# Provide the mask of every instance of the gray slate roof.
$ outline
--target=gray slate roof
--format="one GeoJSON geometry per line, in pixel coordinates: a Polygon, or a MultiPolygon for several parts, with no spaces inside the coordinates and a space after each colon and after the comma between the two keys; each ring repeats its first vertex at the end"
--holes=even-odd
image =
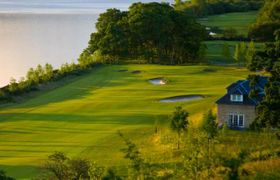
{"type": "Polygon", "coordinates": [[[265,94],[264,89],[265,86],[268,80],[268,77],[261,76],[258,80],[258,83],[255,88],[259,89],[259,96],[257,99],[253,99],[249,97],[250,89],[251,91],[250,85],[250,81],[248,80],[240,80],[234,83],[227,87],[227,94],[225,95],[216,102],[218,104],[230,104],[245,105],[249,105],[256,106],[263,98],[265,94]],[[233,94],[243,95],[243,102],[232,102],[230,99],[230,95],[233,94]]]}

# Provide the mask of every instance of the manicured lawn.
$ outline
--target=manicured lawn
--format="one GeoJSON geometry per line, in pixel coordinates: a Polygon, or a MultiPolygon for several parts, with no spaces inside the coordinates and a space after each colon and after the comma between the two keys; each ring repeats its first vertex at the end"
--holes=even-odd
{"type": "Polygon", "coordinates": [[[108,166],[115,165],[124,165],[128,162],[123,158],[123,153],[119,150],[125,146],[117,134],[117,131],[122,131],[134,141],[139,142],[154,133],[155,122],[164,127],[168,122],[168,116],[177,105],[181,105],[191,113],[191,120],[195,123],[199,123],[202,113],[215,106],[215,101],[225,93],[225,87],[236,80],[246,78],[248,72],[244,69],[209,66],[171,66],[149,65],[113,65],[99,68],[71,83],[31,99],[24,103],[0,109],[0,147],[1,157],[0,161],[1,167],[8,171],[9,175],[19,178],[30,178],[36,174],[36,166],[40,165],[48,155],[55,151],[62,151],[71,156],[85,156],[102,165],[108,166]],[[161,103],[157,101],[162,98],[179,95],[190,95],[199,94],[204,95],[205,99],[186,102],[170,103],[161,103]],[[157,77],[164,77],[168,80],[168,84],[163,86],[152,85],[146,80],[157,77]],[[141,70],[141,74],[131,74],[132,70],[141,70]],[[129,72],[117,72],[126,68],[129,72]]]}
{"type": "Polygon", "coordinates": [[[238,32],[240,34],[247,35],[249,26],[256,21],[256,19],[257,11],[249,11],[251,12],[246,12],[230,13],[218,15],[208,16],[207,18],[203,18],[199,20],[200,23],[208,27],[218,27],[222,29],[235,28],[238,32]]]}
{"type": "MultiPolygon", "coordinates": [[[[236,44],[241,43],[238,41],[208,41],[204,42],[207,47],[206,56],[206,58],[210,63],[215,64],[238,64],[234,61],[233,57],[235,49],[236,44]],[[229,58],[224,57],[223,52],[223,48],[225,43],[227,43],[230,49],[230,51],[231,57],[229,58]]],[[[264,47],[264,43],[255,43],[255,47],[258,51],[259,50],[263,47],[264,47]]],[[[246,42],[247,46],[249,46],[249,42],[246,42]]]]}

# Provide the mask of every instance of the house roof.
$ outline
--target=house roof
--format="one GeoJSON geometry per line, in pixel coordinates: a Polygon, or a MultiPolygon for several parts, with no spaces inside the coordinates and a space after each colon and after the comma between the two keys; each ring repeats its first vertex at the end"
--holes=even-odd
{"type": "Polygon", "coordinates": [[[245,105],[249,105],[256,106],[263,98],[265,94],[264,89],[266,82],[267,84],[268,78],[269,77],[260,76],[257,84],[254,88],[258,89],[259,91],[258,97],[255,99],[250,98],[249,96],[250,90],[251,92],[250,81],[248,80],[238,80],[238,81],[233,83],[229,86],[227,88],[227,94],[225,95],[216,102],[218,104],[232,104],[245,105]],[[230,95],[232,94],[243,95],[243,102],[232,102],[230,99],[230,95]]]}

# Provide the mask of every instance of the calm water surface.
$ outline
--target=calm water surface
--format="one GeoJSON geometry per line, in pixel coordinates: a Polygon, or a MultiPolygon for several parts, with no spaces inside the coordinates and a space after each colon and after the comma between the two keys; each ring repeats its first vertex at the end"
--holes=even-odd
{"type": "MultiPolygon", "coordinates": [[[[79,55],[86,46],[91,32],[95,31],[95,23],[98,17],[99,13],[103,12],[108,8],[114,7],[119,9],[126,10],[130,4],[138,1],[136,0],[62,0],[0,0],[0,87],[6,85],[9,81],[11,77],[18,79],[25,74],[28,69],[39,64],[51,63],[55,67],[59,67],[62,63],[75,61],[79,55]]],[[[149,0],[142,0],[142,2],[149,2],[149,0]]]]}

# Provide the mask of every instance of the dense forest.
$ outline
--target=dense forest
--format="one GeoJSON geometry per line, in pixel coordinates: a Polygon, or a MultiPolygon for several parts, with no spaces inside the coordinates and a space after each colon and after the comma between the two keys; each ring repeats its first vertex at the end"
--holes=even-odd
{"type": "Polygon", "coordinates": [[[98,60],[102,60],[103,63],[120,63],[130,59],[137,60],[144,60],[149,63],[172,64],[182,64],[192,62],[199,62],[202,48],[201,43],[206,38],[206,32],[204,27],[195,21],[196,20],[183,11],[176,11],[173,7],[166,3],[134,3],[129,9],[129,11],[122,11],[115,9],[110,9],[106,12],[101,14],[96,24],[97,32],[92,34],[90,39],[89,46],[84,52],[79,59],[80,63],[87,63],[91,61],[91,59],[98,60]]]}

